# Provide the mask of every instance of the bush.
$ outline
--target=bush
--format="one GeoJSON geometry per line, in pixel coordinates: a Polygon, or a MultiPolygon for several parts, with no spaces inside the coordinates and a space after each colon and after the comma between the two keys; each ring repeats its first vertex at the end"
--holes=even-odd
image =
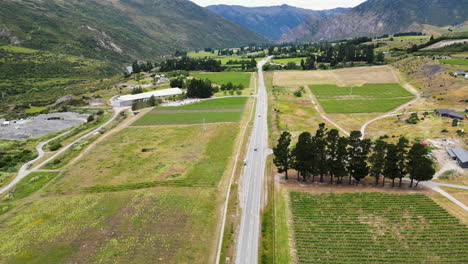
{"type": "Polygon", "coordinates": [[[89,115],[87,119],[87,121],[88,123],[94,121],[94,115],[89,115]]]}
{"type": "Polygon", "coordinates": [[[49,146],[49,150],[51,151],[55,151],[61,148],[62,147],[61,143],[57,141],[54,141],[50,143],[49,146]]]}

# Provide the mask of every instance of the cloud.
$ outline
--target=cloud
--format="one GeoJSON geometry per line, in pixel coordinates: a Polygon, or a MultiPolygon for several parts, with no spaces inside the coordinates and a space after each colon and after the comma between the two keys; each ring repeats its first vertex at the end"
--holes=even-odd
{"type": "Polygon", "coordinates": [[[329,9],[339,7],[355,7],[366,0],[191,0],[199,5],[204,6],[220,4],[234,5],[251,6],[270,6],[286,4],[299,7],[317,10],[329,9]]]}

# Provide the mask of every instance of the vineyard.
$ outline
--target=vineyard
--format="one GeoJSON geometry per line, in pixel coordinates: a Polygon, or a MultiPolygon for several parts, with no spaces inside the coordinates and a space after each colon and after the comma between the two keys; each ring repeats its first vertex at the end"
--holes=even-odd
{"type": "Polygon", "coordinates": [[[468,263],[468,228],[457,219],[451,215],[426,196],[421,194],[408,194],[402,195],[378,193],[359,193],[314,195],[306,193],[290,192],[295,242],[297,253],[297,263],[468,263]]]}

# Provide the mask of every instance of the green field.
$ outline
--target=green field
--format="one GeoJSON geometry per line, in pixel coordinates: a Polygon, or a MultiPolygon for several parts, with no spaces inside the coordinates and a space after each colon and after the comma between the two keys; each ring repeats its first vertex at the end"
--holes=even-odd
{"type": "MultiPolygon", "coordinates": [[[[423,36],[405,36],[393,37],[394,41],[400,41],[419,40],[423,40],[430,39],[431,35],[425,35],[423,36]]],[[[376,39],[376,41],[381,41],[386,40],[386,41],[390,40],[390,36],[389,38],[386,38],[376,39]]]]}
{"type": "Polygon", "coordinates": [[[467,249],[468,233],[467,227],[430,199],[422,194],[402,194],[366,193],[330,194],[315,195],[297,192],[290,192],[293,229],[298,263],[468,263],[467,249]]]}
{"type": "Polygon", "coordinates": [[[175,107],[158,107],[154,110],[197,110],[220,109],[243,109],[247,101],[248,97],[230,97],[226,98],[214,99],[207,100],[203,100],[199,102],[175,107]]]}
{"type": "Polygon", "coordinates": [[[365,99],[343,100],[318,100],[324,109],[328,113],[360,113],[383,112],[387,112],[394,109],[399,106],[411,100],[413,98],[402,98],[398,99],[365,99]]]}
{"type": "Polygon", "coordinates": [[[364,84],[363,86],[347,87],[342,87],[335,85],[310,85],[311,90],[315,96],[319,99],[334,99],[336,98],[347,97],[374,98],[386,98],[409,97],[413,97],[413,94],[412,94],[398,84],[394,83],[390,83],[386,84],[364,84]]]}
{"type": "Polygon", "coordinates": [[[441,61],[439,62],[443,64],[458,65],[468,65],[468,59],[442,59],[438,61],[441,61]]]}
{"type": "Polygon", "coordinates": [[[215,234],[212,227],[216,224],[214,199],[216,194],[214,189],[188,188],[178,188],[177,191],[170,189],[151,190],[98,194],[86,194],[41,198],[21,207],[18,213],[1,216],[2,226],[0,252],[0,262],[13,264],[40,263],[56,264],[69,262],[74,263],[149,263],[162,258],[165,263],[207,263],[210,253],[211,238],[215,234]]]}
{"type": "Polygon", "coordinates": [[[335,85],[311,85],[309,86],[312,92],[317,98],[324,109],[326,113],[359,113],[382,112],[387,112],[413,99],[415,96],[398,84],[394,83],[387,83],[385,84],[366,84],[362,86],[350,87],[342,87],[335,85]]]}
{"type": "Polygon", "coordinates": [[[217,225],[217,208],[218,184],[225,173],[228,162],[233,152],[235,139],[239,129],[239,124],[206,124],[206,131],[203,126],[129,127],[102,140],[76,163],[70,165],[63,172],[44,172],[32,174],[18,184],[16,193],[2,197],[0,204],[0,221],[2,225],[0,252],[0,263],[136,263],[152,263],[159,260],[165,263],[209,263],[215,247],[214,239],[217,225]]]}
{"type": "Polygon", "coordinates": [[[190,124],[210,123],[225,122],[236,122],[240,120],[242,113],[241,111],[236,111],[232,112],[226,111],[224,112],[201,112],[159,113],[151,112],[147,114],[135,122],[133,126],[163,125],[190,124]]]}
{"type": "Polygon", "coordinates": [[[36,53],[40,51],[32,49],[17,46],[9,45],[3,45],[5,46],[0,46],[0,50],[1,49],[11,52],[18,53],[36,53]]]}
{"type": "Polygon", "coordinates": [[[303,57],[298,57],[300,58],[290,58],[278,59],[274,59],[273,62],[275,63],[279,63],[286,64],[290,62],[295,62],[296,64],[300,62],[302,61],[300,60],[304,60],[307,58],[303,57]]]}
{"type": "Polygon", "coordinates": [[[213,83],[219,85],[226,84],[230,82],[236,85],[241,84],[246,88],[250,87],[251,73],[239,72],[221,72],[219,73],[191,73],[192,76],[202,79],[208,79],[213,83]]]}
{"type": "Polygon", "coordinates": [[[135,126],[162,125],[191,124],[227,122],[238,122],[240,119],[246,102],[248,98],[246,97],[228,97],[230,98],[225,98],[205,100],[196,103],[175,107],[158,107],[146,114],[141,118],[131,125],[135,126]]]}
{"type": "Polygon", "coordinates": [[[200,52],[196,53],[192,52],[194,53],[189,53],[188,56],[191,57],[213,57],[217,56],[217,52],[215,55],[215,53],[207,52],[200,52]]]}

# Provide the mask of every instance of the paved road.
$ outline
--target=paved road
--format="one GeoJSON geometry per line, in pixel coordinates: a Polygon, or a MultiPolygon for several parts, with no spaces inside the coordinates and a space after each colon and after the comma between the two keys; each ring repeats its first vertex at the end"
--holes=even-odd
{"type": "Polygon", "coordinates": [[[262,66],[271,58],[267,58],[258,63],[258,69],[258,92],[256,110],[256,115],[248,148],[246,159],[247,164],[244,169],[241,179],[240,200],[240,204],[242,212],[239,235],[237,243],[236,259],[235,264],[256,264],[258,261],[258,246],[260,230],[260,215],[262,200],[262,191],[264,187],[264,177],[267,155],[271,152],[268,148],[268,132],[267,121],[268,99],[263,77],[262,66]]]}
{"type": "Polygon", "coordinates": [[[43,147],[52,141],[70,132],[71,130],[60,135],[56,137],[44,142],[40,142],[36,147],[38,154],[37,158],[24,164],[19,170],[15,178],[6,186],[0,189],[0,195],[6,192],[24,178],[32,172],[41,171],[40,168],[70,148],[76,143],[81,140],[88,137],[93,134],[97,132],[104,127],[114,120],[122,110],[126,109],[128,108],[114,108],[114,113],[112,117],[106,122],[102,125],[72,142],[68,145],[63,147],[53,155],[33,168],[29,168],[34,162],[42,158],[45,154],[43,147]]]}

